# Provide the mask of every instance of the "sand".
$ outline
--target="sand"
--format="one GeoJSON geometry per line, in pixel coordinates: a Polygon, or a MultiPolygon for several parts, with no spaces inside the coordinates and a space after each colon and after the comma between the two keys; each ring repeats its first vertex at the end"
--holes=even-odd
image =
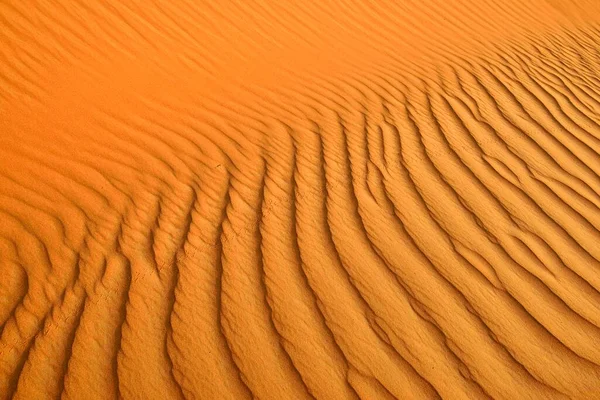
{"type": "Polygon", "coordinates": [[[149,1],[0,1],[0,399],[481,399],[600,399],[600,3],[595,0],[501,0],[149,1]]]}

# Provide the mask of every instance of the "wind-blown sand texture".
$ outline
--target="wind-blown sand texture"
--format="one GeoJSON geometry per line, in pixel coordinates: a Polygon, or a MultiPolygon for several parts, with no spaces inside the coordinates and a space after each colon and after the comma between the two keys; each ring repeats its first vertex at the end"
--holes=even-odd
{"type": "Polygon", "coordinates": [[[0,4],[0,399],[396,399],[600,399],[600,3],[595,0],[495,0],[157,1],[3,0],[0,4]]]}

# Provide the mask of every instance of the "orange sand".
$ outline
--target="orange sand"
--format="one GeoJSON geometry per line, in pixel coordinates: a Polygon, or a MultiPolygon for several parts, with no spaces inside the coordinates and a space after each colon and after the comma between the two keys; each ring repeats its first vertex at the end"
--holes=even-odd
{"type": "Polygon", "coordinates": [[[497,0],[153,1],[0,1],[0,399],[435,399],[600,399],[600,3],[596,0],[497,0]]]}

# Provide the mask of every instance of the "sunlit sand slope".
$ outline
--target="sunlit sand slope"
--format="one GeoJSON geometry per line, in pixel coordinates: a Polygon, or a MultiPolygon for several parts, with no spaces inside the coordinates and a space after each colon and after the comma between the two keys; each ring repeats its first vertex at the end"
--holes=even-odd
{"type": "Polygon", "coordinates": [[[538,399],[600,399],[600,29],[600,4],[591,0],[476,1],[472,0],[279,2],[103,1],[1,1],[0,6],[0,399],[305,399],[538,399]]]}

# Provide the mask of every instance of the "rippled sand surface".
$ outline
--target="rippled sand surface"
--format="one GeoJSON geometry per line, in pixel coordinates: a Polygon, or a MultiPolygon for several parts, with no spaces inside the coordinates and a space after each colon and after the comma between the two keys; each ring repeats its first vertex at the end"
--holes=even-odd
{"type": "Polygon", "coordinates": [[[165,1],[4,0],[0,2],[0,399],[481,399],[600,399],[600,3],[595,0],[483,0],[165,1]]]}

